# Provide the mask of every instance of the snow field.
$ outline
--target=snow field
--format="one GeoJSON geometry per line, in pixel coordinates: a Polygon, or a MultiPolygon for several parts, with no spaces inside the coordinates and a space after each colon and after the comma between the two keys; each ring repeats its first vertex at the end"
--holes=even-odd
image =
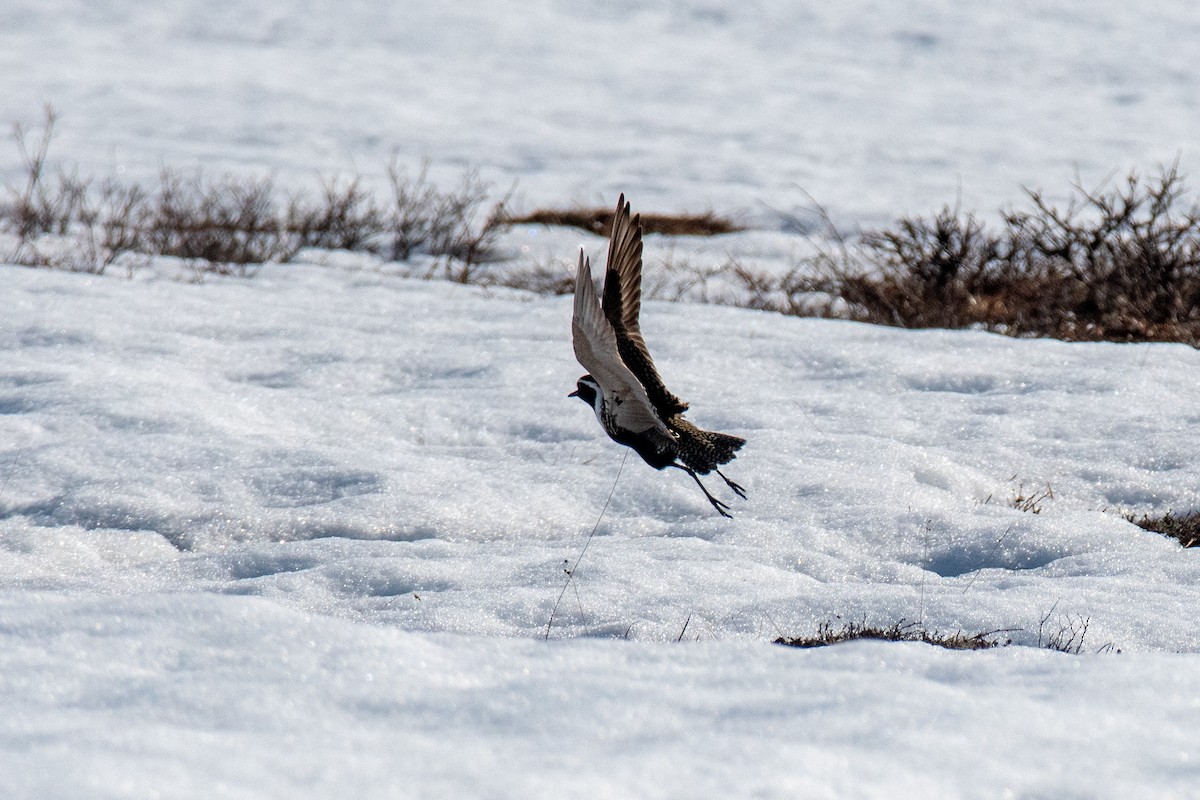
{"type": "MultiPolygon", "coordinates": [[[[16,798],[639,797],[1194,797],[1200,776],[1199,556],[1126,522],[1120,514],[1199,509],[1195,349],[1017,340],[977,332],[901,331],[690,304],[645,303],[643,328],[668,385],[693,404],[692,420],[750,440],[728,473],[751,493],[722,521],[684,475],[653,472],[602,436],[589,409],[566,397],[580,372],[569,346],[570,299],[403,279],[367,258],[316,252],[250,279],[181,283],[165,262],[126,281],[0,266],[0,796],[16,798]],[[769,643],[840,620],[887,625],[904,618],[947,633],[1003,629],[1017,646],[964,654],[916,644],[858,643],[806,652],[769,643]],[[620,470],[614,494],[543,642],[551,610],[620,470]],[[1036,646],[1087,624],[1079,656],[1036,646]],[[1037,514],[1012,508],[1014,496],[1052,488],[1037,514]]],[[[1178,159],[1190,173],[1200,82],[1193,53],[1200,15],[1176,3],[882,4],[668,2],[657,6],[492,0],[467,7],[361,3],[13,2],[0,25],[0,120],[35,124],[46,101],[63,114],[52,155],[90,175],[151,182],[162,167],[259,176],[309,188],[333,172],[379,180],[391,156],[449,186],[472,165],[502,190],[516,181],[518,208],[607,205],[623,190],[642,211],[717,210],[753,230],[704,242],[647,237],[647,282],[731,259],[775,273],[794,265],[814,199],[850,230],[956,202],[985,215],[1020,201],[1020,186],[1056,189],[1178,159]]],[[[578,245],[601,259],[603,242],[577,232],[520,227],[501,242],[516,266],[572,265],[578,245]]],[[[22,172],[15,148],[0,148],[0,178],[7,186],[22,172]]],[[[687,296],[719,299],[729,287],[717,280],[687,296]]]]}

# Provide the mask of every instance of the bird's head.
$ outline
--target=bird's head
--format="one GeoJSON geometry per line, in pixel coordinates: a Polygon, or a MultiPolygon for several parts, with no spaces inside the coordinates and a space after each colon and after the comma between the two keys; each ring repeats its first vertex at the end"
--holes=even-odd
{"type": "Polygon", "coordinates": [[[589,374],[581,377],[577,382],[577,386],[576,390],[568,395],[568,397],[577,397],[586,403],[594,409],[597,407],[597,402],[601,395],[599,385],[592,376],[589,374]]]}

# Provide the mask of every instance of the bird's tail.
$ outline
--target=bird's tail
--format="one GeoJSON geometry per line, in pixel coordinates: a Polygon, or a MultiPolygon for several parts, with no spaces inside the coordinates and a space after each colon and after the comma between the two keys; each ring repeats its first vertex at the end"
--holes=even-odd
{"type": "Polygon", "coordinates": [[[716,465],[722,465],[731,461],[736,457],[736,453],[746,442],[745,438],[723,433],[705,431],[711,447],[716,465]]]}
{"type": "Polygon", "coordinates": [[[676,417],[671,424],[679,438],[678,455],[681,461],[700,474],[706,474],[716,468],[733,460],[736,456],[736,452],[746,443],[745,439],[737,436],[701,429],[681,417],[676,417]]]}

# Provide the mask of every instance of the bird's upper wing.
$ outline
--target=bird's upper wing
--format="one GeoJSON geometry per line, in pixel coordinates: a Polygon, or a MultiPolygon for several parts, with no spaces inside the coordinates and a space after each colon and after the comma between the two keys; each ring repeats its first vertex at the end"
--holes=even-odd
{"type": "Polygon", "coordinates": [[[619,198],[611,232],[604,286],[603,310],[616,335],[618,350],[622,359],[644,387],[651,402],[661,417],[668,418],[686,410],[688,405],[668,390],[657,371],[640,330],[640,317],[643,247],[640,217],[630,217],[630,206],[621,194],[619,198]]]}
{"type": "Polygon", "coordinates": [[[635,432],[642,432],[653,428],[670,435],[669,431],[656,412],[642,385],[622,360],[618,352],[616,333],[604,313],[592,282],[590,263],[581,250],[576,282],[572,328],[574,351],[579,362],[597,381],[604,392],[608,407],[620,427],[635,432]]]}

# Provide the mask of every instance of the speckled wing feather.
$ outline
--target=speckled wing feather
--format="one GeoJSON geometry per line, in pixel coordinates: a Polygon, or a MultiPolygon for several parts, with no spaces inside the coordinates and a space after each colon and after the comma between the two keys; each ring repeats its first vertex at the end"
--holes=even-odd
{"type": "Polygon", "coordinates": [[[633,433],[655,429],[674,438],[655,410],[643,386],[622,360],[618,352],[618,337],[603,310],[592,281],[590,263],[581,252],[577,274],[572,325],[573,348],[579,362],[597,381],[605,395],[606,404],[618,426],[633,433]]]}
{"type": "Polygon", "coordinates": [[[639,216],[630,217],[630,207],[622,194],[619,198],[611,232],[604,286],[603,310],[616,335],[616,345],[621,358],[644,387],[649,400],[662,418],[667,419],[686,410],[689,405],[668,391],[654,364],[640,330],[640,315],[642,276],[642,232],[639,216]]]}

